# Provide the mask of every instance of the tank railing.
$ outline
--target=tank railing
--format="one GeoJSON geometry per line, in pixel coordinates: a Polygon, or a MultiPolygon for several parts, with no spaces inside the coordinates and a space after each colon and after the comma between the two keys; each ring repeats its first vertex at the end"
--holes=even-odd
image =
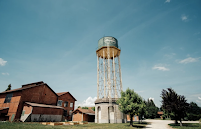
{"type": "MultiPolygon", "coordinates": [[[[119,49],[121,50],[121,47],[119,45],[118,48],[119,49]]],[[[98,47],[96,47],[96,50],[98,50],[98,47]]]]}

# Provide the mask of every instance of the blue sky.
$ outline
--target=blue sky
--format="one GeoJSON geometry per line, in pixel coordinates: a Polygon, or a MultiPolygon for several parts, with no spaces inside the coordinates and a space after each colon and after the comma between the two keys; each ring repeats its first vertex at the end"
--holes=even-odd
{"type": "Polygon", "coordinates": [[[135,91],[145,99],[152,98],[157,106],[161,105],[161,100],[160,96],[162,89],[173,88],[178,94],[186,96],[188,102],[194,101],[201,107],[201,14],[201,0],[160,0],[110,0],[106,1],[100,0],[28,0],[0,0],[0,92],[4,91],[11,82],[12,89],[19,88],[24,84],[40,81],[44,81],[56,92],[69,91],[77,100],[76,105],[91,105],[97,95],[97,65],[96,50],[98,46],[98,40],[104,36],[113,36],[118,40],[121,51],[120,57],[121,61],[123,89],[125,90],[129,87],[135,91]]]}

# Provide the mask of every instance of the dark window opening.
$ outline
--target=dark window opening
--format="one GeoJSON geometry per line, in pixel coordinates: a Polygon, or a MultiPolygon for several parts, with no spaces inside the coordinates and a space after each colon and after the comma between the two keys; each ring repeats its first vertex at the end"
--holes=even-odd
{"type": "Polygon", "coordinates": [[[63,116],[67,116],[67,110],[64,110],[63,115],[63,116]]]}
{"type": "Polygon", "coordinates": [[[64,105],[64,107],[68,107],[68,102],[65,102],[64,105]]]}
{"type": "Polygon", "coordinates": [[[13,93],[9,93],[8,95],[7,93],[4,103],[10,103],[11,99],[13,95],[13,93]]]}
{"type": "Polygon", "coordinates": [[[58,100],[57,105],[58,106],[62,106],[62,100],[58,100]]]}

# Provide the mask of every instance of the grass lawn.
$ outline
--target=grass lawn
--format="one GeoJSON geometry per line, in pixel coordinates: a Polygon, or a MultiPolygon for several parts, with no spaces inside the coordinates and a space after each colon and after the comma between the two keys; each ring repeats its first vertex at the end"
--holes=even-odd
{"type": "Polygon", "coordinates": [[[15,122],[12,123],[8,122],[0,122],[0,129],[63,129],[74,128],[81,129],[85,128],[98,129],[122,129],[133,128],[133,129],[137,128],[141,128],[145,127],[148,123],[144,122],[141,124],[139,124],[136,122],[133,123],[133,127],[131,127],[130,128],[129,123],[112,124],[101,124],[91,123],[83,125],[61,125],[55,126],[47,125],[43,125],[39,123],[35,122],[31,123],[15,122]]]}
{"type": "Polygon", "coordinates": [[[182,128],[179,124],[175,125],[177,124],[169,124],[172,128],[185,129],[201,129],[201,127],[199,123],[183,123],[183,124],[182,128]]]}

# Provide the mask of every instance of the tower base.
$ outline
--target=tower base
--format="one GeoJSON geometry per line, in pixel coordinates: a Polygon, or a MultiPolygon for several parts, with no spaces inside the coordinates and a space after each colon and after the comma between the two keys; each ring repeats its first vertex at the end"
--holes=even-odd
{"type": "Polygon", "coordinates": [[[95,102],[95,123],[125,123],[127,122],[126,115],[122,113],[119,109],[117,103],[116,105],[116,100],[118,99],[114,98],[112,98],[109,102],[109,98],[103,98],[101,99],[97,99],[95,102]]]}

